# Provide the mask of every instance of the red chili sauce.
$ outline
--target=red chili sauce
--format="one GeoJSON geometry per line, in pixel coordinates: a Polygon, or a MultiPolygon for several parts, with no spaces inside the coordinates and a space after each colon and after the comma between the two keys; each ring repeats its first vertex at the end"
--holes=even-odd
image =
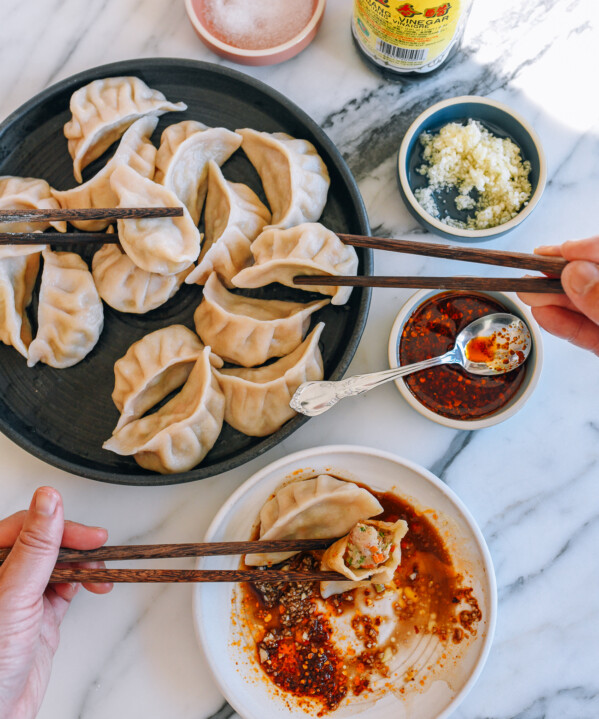
{"type": "MultiPolygon", "coordinates": [[[[483,376],[471,374],[457,364],[434,367],[414,373],[404,379],[411,392],[425,407],[442,416],[462,420],[477,419],[490,415],[508,403],[518,390],[524,378],[526,370],[525,364],[503,375],[483,376]]],[[[441,355],[454,347],[456,337],[462,329],[475,320],[488,314],[507,311],[505,307],[488,297],[474,293],[447,292],[436,295],[418,307],[406,323],[402,332],[399,349],[399,364],[404,365],[441,355]]]]}
{"type": "MultiPolygon", "coordinates": [[[[410,526],[401,543],[402,561],[394,576],[395,598],[393,605],[396,625],[393,639],[383,644],[379,643],[379,627],[384,620],[379,615],[369,616],[359,610],[358,592],[368,606],[374,607],[383,597],[372,586],[331,596],[322,606],[318,583],[260,582],[242,584],[245,620],[251,628],[259,661],[265,673],[277,686],[295,696],[307,713],[320,716],[335,709],[348,693],[357,696],[369,691],[373,677],[388,677],[389,668],[381,658],[386,651],[397,652],[406,634],[434,634],[443,643],[458,644],[475,633],[482,614],[471,588],[455,570],[448,550],[439,534],[424,512],[418,512],[407,502],[390,493],[379,493],[369,490],[381,503],[383,511],[376,519],[392,522],[403,518],[410,526]],[[351,628],[362,649],[350,655],[341,654],[334,640],[331,617],[348,613],[351,618],[351,628]]],[[[321,552],[304,552],[276,566],[303,571],[319,570],[321,552]]],[[[416,680],[408,674],[403,678],[406,683],[416,680]]],[[[243,566],[254,570],[259,578],[260,569],[243,566]]]]}

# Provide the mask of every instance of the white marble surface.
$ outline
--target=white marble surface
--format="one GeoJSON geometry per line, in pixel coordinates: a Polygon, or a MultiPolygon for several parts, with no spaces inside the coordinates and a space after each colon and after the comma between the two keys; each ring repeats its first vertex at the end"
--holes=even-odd
{"type": "MultiPolygon", "coordinates": [[[[506,423],[478,432],[456,432],[426,421],[407,407],[392,386],[345,403],[303,427],[278,447],[249,464],[221,476],[184,486],[132,488],[99,484],[52,469],[0,436],[2,514],[25,507],[35,487],[46,482],[60,489],[70,518],[108,527],[112,543],[198,541],[222,501],[252,472],[289,452],[320,444],[354,442],[391,450],[431,469],[458,493],[476,517],[489,544],[497,572],[500,610],[494,646],[482,677],[454,716],[460,719],[593,719],[599,715],[599,406],[599,366],[597,358],[546,335],[546,362],[539,387],[524,410],[506,423]]],[[[289,96],[321,124],[341,149],[360,184],[374,230],[379,234],[422,238],[422,232],[403,207],[396,187],[393,164],[401,135],[418,112],[439,99],[464,94],[484,94],[509,104],[533,122],[544,144],[549,166],[549,183],[539,207],[521,228],[494,242],[493,247],[528,251],[537,245],[597,234],[599,133],[598,66],[599,18],[594,0],[476,0],[465,38],[465,51],[450,69],[417,84],[385,83],[363,65],[350,43],[350,0],[329,0],[324,23],[316,40],[302,55],[280,66],[245,70],[289,96]]],[[[50,686],[39,719],[93,719],[128,716],[146,719],[228,717],[231,712],[215,688],[192,630],[190,586],[118,586],[108,597],[79,596],[66,620],[50,686]]],[[[201,45],[187,23],[182,0],[35,0],[3,0],[0,28],[0,118],[55,81],[94,65],[135,57],[170,56],[221,62],[201,45]]],[[[387,336],[395,315],[409,291],[375,290],[367,329],[349,372],[385,369],[387,336]]],[[[444,274],[441,261],[385,255],[385,274],[444,274]]],[[[452,268],[457,273],[471,271],[471,264],[452,268]]]]}

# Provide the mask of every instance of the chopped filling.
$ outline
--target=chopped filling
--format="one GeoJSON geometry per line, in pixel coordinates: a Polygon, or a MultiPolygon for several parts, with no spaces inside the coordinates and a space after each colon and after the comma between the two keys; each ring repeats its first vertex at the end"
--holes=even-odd
{"type": "Polygon", "coordinates": [[[354,569],[374,569],[388,559],[392,549],[390,533],[370,525],[359,523],[350,531],[344,557],[344,561],[347,567],[354,569]]]}

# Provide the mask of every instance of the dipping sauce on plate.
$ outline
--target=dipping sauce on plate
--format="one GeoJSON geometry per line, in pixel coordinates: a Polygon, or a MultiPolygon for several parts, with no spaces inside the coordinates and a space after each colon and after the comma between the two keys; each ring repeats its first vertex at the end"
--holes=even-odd
{"type": "MultiPolygon", "coordinates": [[[[425,407],[442,416],[460,420],[477,419],[490,415],[505,405],[514,397],[523,381],[526,371],[525,365],[505,374],[490,376],[480,376],[471,374],[458,365],[443,365],[416,372],[404,379],[411,392],[425,407]]],[[[454,346],[456,337],[461,330],[473,321],[488,314],[508,311],[502,305],[489,297],[476,293],[447,292],[438,294],[420,305],[407,321],[402,332],[399,349],[399,364],[405,365],[444,354],[454,346]]],[[[482,353],[491,351],[491,347],[479,347],[478,351],[482,353]]]]}

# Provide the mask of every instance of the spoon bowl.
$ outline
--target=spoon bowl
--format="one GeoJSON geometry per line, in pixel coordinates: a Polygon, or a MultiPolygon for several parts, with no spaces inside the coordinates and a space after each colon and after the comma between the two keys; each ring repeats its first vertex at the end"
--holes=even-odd
{"type": "Polygon", "coordinates": [[[522,364],[529,355],[532,345],[530,330],[522,319],[510,313],[493,313],[473,321],[457,335],[454,347],[443,355],[393,369],[380,372],[354,376],[340,381],[314,381],[301,384],[290,401],[290,408],[309,417],[320,415],[332,407],[341,399],[362,394],[382,384],[417,371],[444,364],[459,364],[468,372],[479,375],[498,375],[514,370],[522,364]]]}

